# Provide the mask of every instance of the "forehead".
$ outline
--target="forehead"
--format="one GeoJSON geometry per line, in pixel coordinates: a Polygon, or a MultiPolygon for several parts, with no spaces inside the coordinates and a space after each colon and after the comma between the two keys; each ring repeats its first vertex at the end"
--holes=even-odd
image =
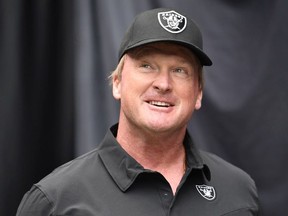
{"type": "Polygon", "coordinates": [[[190,61],[193,63],[200,63],[199,59],[197,58],[191,50],[179,44],[167,42],[157,42],[144,45],[132,49],[127,53],[130,54],[134,57],[140,57],[148,55],[159,54],[168,55],[172,55],[188,60],[186,61],[190,61]]]}

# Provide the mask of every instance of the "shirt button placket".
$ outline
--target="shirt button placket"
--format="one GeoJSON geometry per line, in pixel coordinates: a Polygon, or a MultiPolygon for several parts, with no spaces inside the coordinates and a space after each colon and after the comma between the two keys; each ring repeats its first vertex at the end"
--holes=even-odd
{"type": "Polygon", "coordinates": [[[162,204],[165,209],[165,213],[166,212],[168,213],[171,206],[171,204],[173,200],[173,195],[171,190],[167,185],[164,187],[163,188],[164,184],[160,190],[160,193],[162,204]]]}

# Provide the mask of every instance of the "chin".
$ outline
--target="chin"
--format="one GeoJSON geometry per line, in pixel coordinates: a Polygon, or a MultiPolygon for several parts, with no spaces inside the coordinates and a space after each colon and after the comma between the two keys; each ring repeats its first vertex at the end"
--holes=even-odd
{"type": "Polygon", "coordinates": [[[151,124],[147,125],[148,130],[150,130],[152,132],[158,133],[169,132],[173,130],[176,130],[174,129],[178,127],[174,127],[176,126],[168,123],[162,124],[162,123],[160,124],[151,124]]]}

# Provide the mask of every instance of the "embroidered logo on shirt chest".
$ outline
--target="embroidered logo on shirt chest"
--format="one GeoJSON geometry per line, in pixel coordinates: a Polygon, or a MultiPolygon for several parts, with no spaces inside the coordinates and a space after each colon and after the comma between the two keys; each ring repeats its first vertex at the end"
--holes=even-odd
{"type": "Polygon", "coordinates": [[[210,201],[214,200],[216,197],[216,195],[214,187],[205,185],[196,185],[196,188],[198,192],[199,192],[201,196],[210,201]]]}

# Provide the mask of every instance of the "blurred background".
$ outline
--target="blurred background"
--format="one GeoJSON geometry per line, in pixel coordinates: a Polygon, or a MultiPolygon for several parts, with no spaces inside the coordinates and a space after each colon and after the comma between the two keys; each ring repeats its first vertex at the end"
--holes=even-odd
{"type": "Polygon", "coordinates": [[[288,151],[288,15],[288,1],[284,0],[141,0],[104,0],[0,0],[0,215],[6,216],[15,215],[18,206],[24,194],[31,186],[60,165],[96,147],[109,127],[117,121],[119,104],[113,99],[107,77],[116,66],[118,49],[122,37],[135,15],[144,10],[159,7],[170,7],[181,11],[196,21],[202,30],[204,41],[204,48],[214,63],[212,67],[205,68],[205,82],[203,108],[193,116],[189,129],[197,146],[202,149],[215,153],[249,173],[257,184],[263,215],[268,216],[286,215],[288,211],[288,173],[287,169],[288,151]]]}

